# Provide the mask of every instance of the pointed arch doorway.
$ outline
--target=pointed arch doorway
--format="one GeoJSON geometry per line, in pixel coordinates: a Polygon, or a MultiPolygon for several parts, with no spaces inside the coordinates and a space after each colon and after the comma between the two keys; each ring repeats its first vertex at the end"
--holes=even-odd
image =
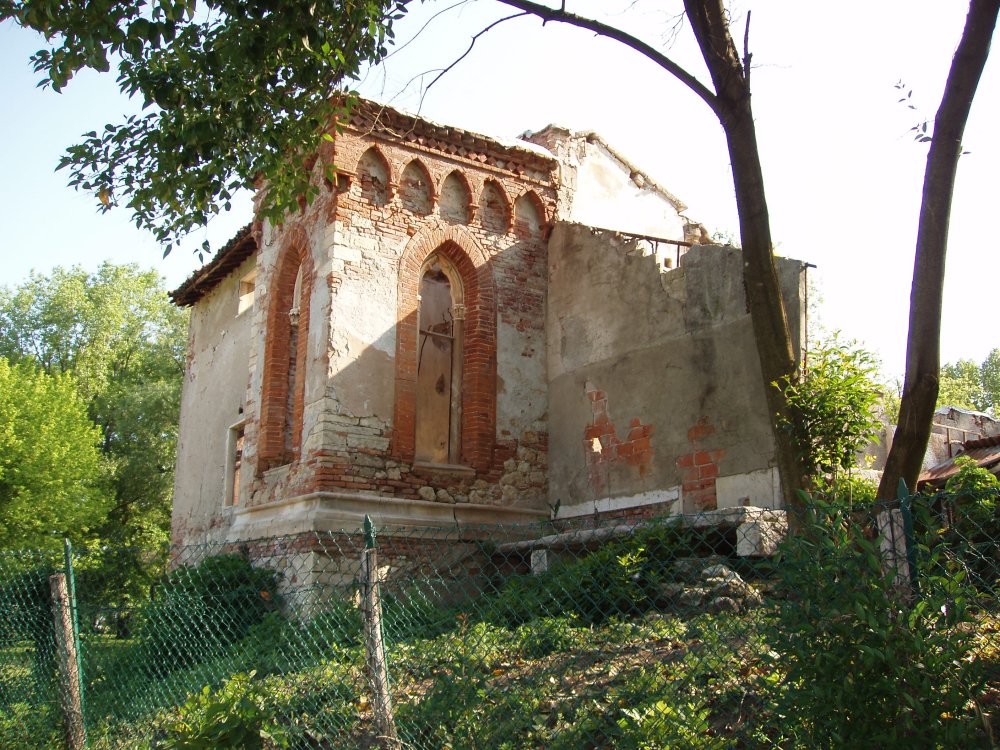
{"type": "Polygon", "coordinates": [[[434,252],[424,262],[419,275],[416,398],[414,459],[419,462],[438,464],[458,464],[462,462],[461,447],[465,308],[463,284],[458,271],[444,255],[434,252]]]}

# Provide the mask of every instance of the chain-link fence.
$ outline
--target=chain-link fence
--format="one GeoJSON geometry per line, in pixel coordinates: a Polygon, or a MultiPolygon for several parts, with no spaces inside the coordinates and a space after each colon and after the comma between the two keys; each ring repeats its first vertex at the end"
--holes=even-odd
{"type": "Polygon", "coordinates": [[[0,562],[0,747],[211,748],[233,747],[475,749],[922,747],[988,747],[999,738],[992,725],[1000,700],[1000,615],[998,604],[1000,514],[994,494],[977,497],[913,497],[890,506],[845,507],[816,504],[787,539],[784,513],[750,508],[649,520],[557,520],[530,527],[359,530],[171,550],[169,571],[141,596],[117,597],[93,558],[108,551],[63,554],[3,553],[0,562]]]}

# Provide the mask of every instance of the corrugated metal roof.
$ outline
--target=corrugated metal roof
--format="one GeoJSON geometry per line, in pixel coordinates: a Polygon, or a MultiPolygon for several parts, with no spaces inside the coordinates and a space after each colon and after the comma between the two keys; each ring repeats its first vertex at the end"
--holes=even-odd
{"type": "Polygon", "coordinates": [[[921,473],[918,479],[918,489],[927,483],[936,486],[941,486],[952,476],[958,472],[959,468],[955,463],[957,458],[964,456],[974,459],[979,467],[991,470],[1000,465],[1000,435],[967,441],[964,445],[962,452],[944,462],[921,473]]]}

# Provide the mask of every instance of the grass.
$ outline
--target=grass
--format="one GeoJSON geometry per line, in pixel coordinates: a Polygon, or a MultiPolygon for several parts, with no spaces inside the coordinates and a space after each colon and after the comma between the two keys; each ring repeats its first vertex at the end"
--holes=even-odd
{"type": "MultiPolygon", "coordinates": [[[[772,698],[783,690],[784,672],[776,656],[782,635],[775,625],[773,598],[755,610],[720,614],[664,606],[656,587],[671,579],[671,563],[690,549],[675,530],[652,531],[615,544],[540,576],[516,576],[491,582],[485,594],[461,609],[437,605],[423,588],[385,592],[384,629],[397,728],[405,747],[417,750],[577,750],[605,748],[628,750],[800,747],[772,698]]],[[[321,750],[379,747],[364,669],[358,612],[351,599],[330,591],[330,605],[306,622],[290,619],[278,610],[269,611],[228,647],[189,651],[185,663],[158,664],[140,635],[127,640],[85,633],[84,645],[90,739],[95,750],[154,748],[187,696],[207,686],[214,689],[233,674],[254,672],[265,687],[269,708],[287,730],[291,748],[321,750]]],[[[24,697],[33,683],[29,645],[17,642],[0,652],[0,746],[7,748],[49,747],[59,732],[59,716],[53,704],[36,711],[24,697]]],[[[962,714],[947,719],[985,727],[1000,708],[1000,617],[978,610],[975,621],[955,624],[976,634],[972,658],[986,667],[986,689],[972,697],[962,714]]]]}

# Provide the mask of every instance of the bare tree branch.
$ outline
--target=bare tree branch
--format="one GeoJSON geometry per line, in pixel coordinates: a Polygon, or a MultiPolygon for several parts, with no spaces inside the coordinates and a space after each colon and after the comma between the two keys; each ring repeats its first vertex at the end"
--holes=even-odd
{"type": "Polygon", "coordinates": [[[428,27],[441,16],[463,5],[467,4],[471,0],[459,0],[447,6],[436,12],[428,19],[418,31],[413,34],[409,40],[395,47],[383,58],[382,63],[391,58],[402,51],[419,38],[428,27]]]}
{"type": "Polygon", "coordinates": [[[744,55],[743,60],[744,74],[748,87],[749,85],[749,81],[751,66],[750,66],[752,55],[749,51],[749,29],[750,25],[751,11],[748,10],[744,33],[743,46],[744,55]]]}
{"type": "Polygon", "coordinates": [[[554,21],[592,31],[600,36],[615,40],[638,52],[667,71],[701,98],[718,115],[718,101],[716,96],[703,84],[686,70],[661,52],[639,39],[621,30],[596,20],[584,17],[565,11],[564,6],[559,9],[551,8],[531,0],[497,0],[502,3],[521,10],[525,13],[539,17],[545,22],[554,21]]]}
{"type": "Polygon", "coordinates": [[[482,29],[472,37],[469,46],[465,52],[451,63],[444,68],[440,69],[437,76],[428,84],[421,94],[420,107],[422,109],[424,99],[433,85],[469,55],[474,47],[477,40],[483,35],[502,23],[526,15],[530,13],[526,11],[501,18],[482,29]]]}

